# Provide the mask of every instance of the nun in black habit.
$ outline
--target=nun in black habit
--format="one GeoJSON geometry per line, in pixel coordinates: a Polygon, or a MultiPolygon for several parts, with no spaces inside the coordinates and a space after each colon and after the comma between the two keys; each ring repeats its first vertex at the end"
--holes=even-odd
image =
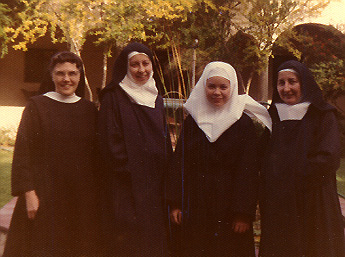
{"type": "Polygon", "coordinates": [[[60,52],[52,57],[49,69],[49,79],[42,83],[42,95],[32,97],[28,102],[23,113],[19,127],[15,146],[12,167],[12,194],[18,198],[13,215],[3,257],[62,257],[97,256],[97,215],[94,176],[94,166],[96,143],[96,108],[92,103],[82,98],[85,87],[83,64],[78,56],[69,52],[60,52]]]}
{"type": "Polygon", "coordinates": [[[277,84],[274,88],[273,101],[269,110],[273,123],[272,134],[267,132],[264,138],[264,142],[268,142],[261,172],[261,206],[262,230],[260,256],[265,257],[277,256],[282,257],[345,257],[344,236],[344,230],[337,192],[336,183],[336,171],[339,167],[340,153],[339,135],[335,113],[335,108],[326,103],[323,99],[321,90],[316,83],[310,71],[305,65],[295,61],[287,61],[278,68],[277,84]]]}
{"type": "Polygon", "coordinates": [[[100,94],[99,128],[101,153],[105,167],[104,182],[104,192],[102,201],[106,204],[104,214],[104,228],[107,253],[110,256],[123,256],[158,257],[167,255],[167,233],[163,207],[164,191],[163,185],[168,156],[172,153],[170,138],[167,128],[162,97],[158,95],[157,85],[160,81],[154,71],[153,56],[151,51],[145,46],[139,43],[131,43],[122,50],[114,64],[112,81],[100,94]]]}
{"type": "Polygon", "coordinates": [[[254,220],[257,200],[258,178],[257,145],[255,125],[247,114],[254,115],[270,127],[271,121],[266,108],[255,101],[249,95],[238,95],[238,82],[235,70],[231,65],[223,62],[211,62],[206,66],[202,75],[184,106],[189,114],[184,121],[183,128],[173,158],[171,171],[168,177],[167,186],[167,196],[172,207],[171,216],[172,222],[181,225],[182,234],[181,245],[181,255],[192,257],[251,257],[255,256],[252,221],[254,220]]]}

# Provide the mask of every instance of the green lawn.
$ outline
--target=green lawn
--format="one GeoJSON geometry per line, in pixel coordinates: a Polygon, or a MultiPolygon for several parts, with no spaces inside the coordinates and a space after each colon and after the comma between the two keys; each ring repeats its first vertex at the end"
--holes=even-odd
{"type": "Polygon", "coordinates": [[[10,176],[11,171],[12,153],[14,152],[10,151],[0,150],[0,208],[1,208],[12,198],[11,193],[11,189],[10,176]]]}

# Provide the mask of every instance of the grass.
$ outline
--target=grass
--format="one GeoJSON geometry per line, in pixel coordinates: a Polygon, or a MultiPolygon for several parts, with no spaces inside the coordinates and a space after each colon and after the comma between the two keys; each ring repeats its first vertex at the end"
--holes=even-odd
{"type": "Polygon", "coordinates": [[[0,208],[1,208],[12,198],[11,193],[11,185],[10,181],[11,177],[11,168],[12,156],[13,152],[11,151],[0,150],[0,208]]]}

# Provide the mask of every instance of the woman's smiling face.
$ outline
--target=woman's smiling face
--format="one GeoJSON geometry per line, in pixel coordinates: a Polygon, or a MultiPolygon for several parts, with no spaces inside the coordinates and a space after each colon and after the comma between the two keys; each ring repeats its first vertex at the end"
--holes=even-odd
{"type": "Polygon", "coordinates": [[[217,76],[215,76],[208,79],[207,78],[205,92],[206,90],[206,97],[209,102],[214,106],[216,107],[220,107],[222,106],[229,100],[230,96],[230,81],[227,79],[223,77],[217,76]]]}
{"type": "Polygon", "coordinates": [[[289,105],[293,105],[299,103],[301,100],[302,95],[301,88],[301,84],[297,74],[291,71],[280,71],[278,74],[277,86],[277,90],[282,101],[289,105]]]}
{"type": "Polygon", "coordinates": [[[152,71],[152,63],[150,59],[147,55],[143,54],[139,54],[135,55],[129,59],[128,68],[129,72],[134,80],[137,84],[142,85],[146,83],[149,79],[151,75],[152,71]]]}
{"type": "Polygon", "coordinates": [[[74,94],[78,86],[80,79],[80,72],[75,63],[65,62],[63,63],[57,63],[52,71],[52,78],[55,85],[55,91],[61,94],[66,96],[70,96],[74,94]]]}

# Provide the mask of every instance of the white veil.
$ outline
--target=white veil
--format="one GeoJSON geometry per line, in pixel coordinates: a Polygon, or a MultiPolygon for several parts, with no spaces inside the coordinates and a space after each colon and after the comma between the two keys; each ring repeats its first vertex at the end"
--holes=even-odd
{"type": "Polygon", "coordinates": [[[184,106],[187,111],[193,118],[200,128],[205,134],[210,142],[215,142],[222,134],[226,130],[239,120],[244,112],[248,113],[250,116],[254,116],[271,130],[272,128],[272,122],[269,114],[266,108],[257,102],[248,95],[238,95],[238,82],[235,69],[229,64],[222,62],[210,62],[205,68],[202,75],[196,85],[184,106]],[[230,81],[230,96],[228,101],[221,107],[216,107],[209,103],[206,97],[205,87],[207,79],[216,76],[224,77],[230,81]]]}

